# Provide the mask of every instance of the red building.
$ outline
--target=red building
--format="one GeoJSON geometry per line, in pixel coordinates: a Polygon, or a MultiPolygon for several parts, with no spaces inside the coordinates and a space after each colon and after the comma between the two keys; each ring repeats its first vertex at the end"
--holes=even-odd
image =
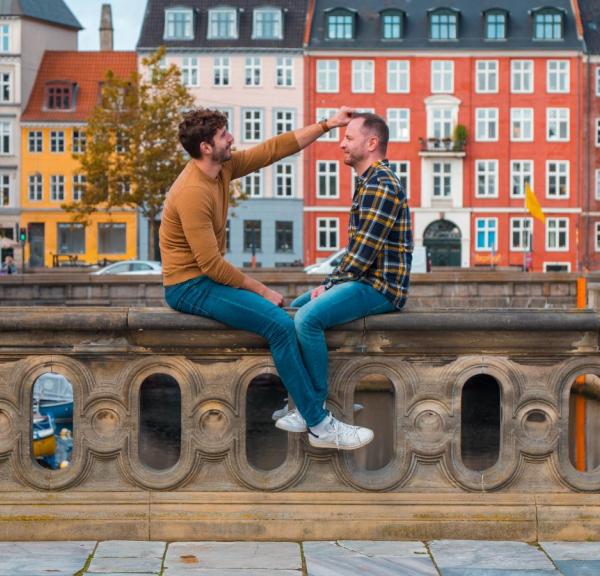
{"type": "MultiPolygon", "coordinates": [[[[434,266],[462,266],[495,265],[521,267],[528,261],[530,270],[577,270],[581,254],[580,219],[583,203],[583,71],[581,61],[583,46],[577,15],[568,0],[550,2],[532,12],[524,2],[504,1],[502,11],[492,2],[476,3],[460,0],[450,6],[394,2],[394,8],[384,8],[385,2],[347,2],[343,9],[330,0],[316,0],[309,15],[305,72],[306,117],[318,119],[343,105],[370,110],[386,118],[391,129],[388,156],[406,186],[412,207],[415,244],[427,246],[434,266]],[[546,214],[546,224],[533,220],[524,207],[525,182],[529,182],[546,214]],[[533,250],[527,257],[531,237],[533,250]]],[[[314,262],[345,246],[347,219],[353,188],[352,170],[343,164],[339,145],[342,135],[329,133],[307,150],[305,165],[305,263],[314,262]]]]}

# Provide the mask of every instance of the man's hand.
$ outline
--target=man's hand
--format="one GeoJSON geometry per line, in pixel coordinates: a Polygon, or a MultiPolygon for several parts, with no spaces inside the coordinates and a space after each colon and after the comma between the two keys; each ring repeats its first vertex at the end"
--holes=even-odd
{"type": "Polygon", "coordinates": [[[325,285],[321,285],[311,291],[311,300],[312,300],[318,297],[325,292],[325,285]]]}
{"type": "Polygon", "coordinates": [[[352,119],[355,109],[346,106],[342,106],[338,112],[327,120],[327,124],[331,129],[339,127],[343,127],[347,126],[352,119]]]}
{"type": "Polygon", "coordinates": [[[266,299],[275,305],[279,307],[283,307],[284,303],[284,299],[281,294],[273,290],[267,288],[262,295],[266,299]]]}
{"type": "Polygon", "coordinates": [[[247,275],[245,275],[241,288],[255,293],[261,296],[277,306],[283,307],[284,303],[284,299],[282,295],[266,286],[257,280],[247,275]]]}

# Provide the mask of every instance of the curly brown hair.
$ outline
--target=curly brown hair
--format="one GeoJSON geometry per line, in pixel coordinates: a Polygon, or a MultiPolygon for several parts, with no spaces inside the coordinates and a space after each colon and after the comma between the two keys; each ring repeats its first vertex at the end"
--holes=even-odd
{"type": "Polygon", "coordinates": [[[205,108],[199,108],[191,111],[184,114],[183,120],[179,125],[179,139],[183,147],[188,153],[192,157],[197,159],[201,158],[200,145],[204,141],[214,146],[214,137],[218,129],[227,126],[227,117],[222,112],[205,108]]]}

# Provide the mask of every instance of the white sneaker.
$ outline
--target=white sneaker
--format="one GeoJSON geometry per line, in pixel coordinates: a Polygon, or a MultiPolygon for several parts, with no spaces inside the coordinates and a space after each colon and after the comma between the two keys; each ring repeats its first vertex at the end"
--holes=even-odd
{"type": "Polygon", "coordinates": [[[279,418],[275,423],[275,426],[280,429],[290,432],[306,432],[308,428],[304,419],[296,407],[294,409],[287,412],[284,416],[279,418]]]}
{"type": "Polygon", "coordinates": [[[372,441],[374,437],[373,431],[364,427],[350,425],[338,420],[329,414],[329,420],[325,425],[325,431],[322,431],[317,435],[314,428],[309,431],[309,442],[311,446],[319,448],[335,448],[339,450],[352,450],[360,448],[366,445],[372,441]]]}
{"type": "Polygon", "coordinates": [[[277,420],[285,416],[289,411],[289,406],[287,400],[285,404],[281,409],[277,410],[272,413],[272,419],[276,421],[277,420]]]}

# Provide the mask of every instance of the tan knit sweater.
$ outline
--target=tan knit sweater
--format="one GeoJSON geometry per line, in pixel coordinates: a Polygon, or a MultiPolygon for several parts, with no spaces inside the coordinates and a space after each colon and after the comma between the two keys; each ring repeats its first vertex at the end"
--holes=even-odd
{"type": "Polygon", "coordinates": [[[163,270],[163,284],[168,287],[205,274],[216,282],[240,288],[245,275],[223,258],[226,248],[226,227],[228,207],[228,192],[230,181],[242,177],[299,151],[297,140],[292,132],[288,132],[247,150],[233,152],[230,160],[224,163],[221,171],[216,179],[206,175],[191,159],[169,191],[164,204],[159,239],[163,270]]]}

